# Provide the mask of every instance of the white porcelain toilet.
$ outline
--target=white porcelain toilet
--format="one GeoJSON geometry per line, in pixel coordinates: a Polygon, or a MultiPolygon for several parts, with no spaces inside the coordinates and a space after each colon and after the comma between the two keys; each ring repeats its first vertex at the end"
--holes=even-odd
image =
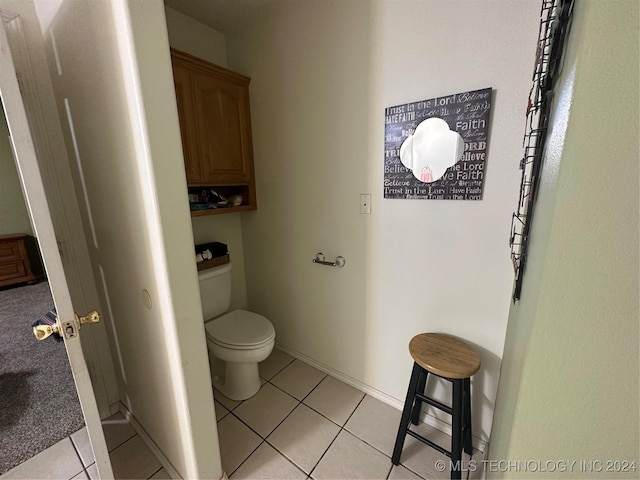
{"type": "Polygon", "coordinates": [[[244,400],[256,394],[261,386],[258,370],[258,363],[266,359],[273,349],[275,342],[275,329],[268,319],[255,313],[243,310],[237,310],[227,313],[231,300],[231,263],[198,272],[202,308],[205,325],[213,386],[228,398],[235,400],[244,400]]]}

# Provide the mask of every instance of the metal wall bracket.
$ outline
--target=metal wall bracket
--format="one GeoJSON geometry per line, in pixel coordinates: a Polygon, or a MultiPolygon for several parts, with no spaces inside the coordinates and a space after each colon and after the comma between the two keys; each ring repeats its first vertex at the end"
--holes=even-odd
{"type": "Polygon", "coordinates": [[[325,257],[323,253],[317,253],[316,257],[311,261],[314,263],[333,267],[337,267],[341,268],[345,266],[346,262],[345,258],[339,255],[334,262],[325,261],[325,257]]]}

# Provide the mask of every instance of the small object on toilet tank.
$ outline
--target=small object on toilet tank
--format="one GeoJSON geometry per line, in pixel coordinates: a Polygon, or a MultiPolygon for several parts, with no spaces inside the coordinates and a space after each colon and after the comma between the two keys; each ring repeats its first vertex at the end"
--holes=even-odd
{"type": "Polygon", "coordinates": [[[228,254],[228,248],[226,244],[219,242],[209,242],[211,243],[206,243],[195,245],[195,253],[201,253],[205,251],[205,250],[209,250],[212,254],[214,258],[222,256],[228,254]]]}

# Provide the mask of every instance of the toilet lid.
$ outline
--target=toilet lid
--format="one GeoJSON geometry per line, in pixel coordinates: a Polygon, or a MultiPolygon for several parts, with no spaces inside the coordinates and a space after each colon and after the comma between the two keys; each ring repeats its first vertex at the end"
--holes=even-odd
{"type": "Polygon", "coordinates": [[[275,331],[273,326],[269,320],[258,314],[243,310],[236,310],[206,323],[205,328],[208,337],[215,342],[235,346],[249,346],[258,345],[271,340],[275,335],[275,331]]]}

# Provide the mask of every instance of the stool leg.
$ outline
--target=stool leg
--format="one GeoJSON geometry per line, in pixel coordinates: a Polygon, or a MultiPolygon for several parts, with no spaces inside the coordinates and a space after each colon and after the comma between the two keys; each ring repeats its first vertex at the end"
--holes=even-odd
{"type": "Polygon", "coordinates": [[[472,429],[471,406],[471,402],[470,379],[466,378],[463,382],[464,388],[464,412],[463,423],[464,435],[463,442],[464,450],[467,454],[472,455],[473,451],[472,446],[472,429]]]}
{"type": "MultiPolygon", "coordinates": [[[[415,401],[411,415],[411,421],[414,425],[418,425],[422,403],[424,403],[419,398],[415,398],[415,401]]],[[[420,376],[418,382],[416,393],[424,394],[425,390],[428,373],[425,369],[421,369],[420,376]]]]}
{"type": "Polygon", "coordinates": [[[462,430],[463,404],[463,392],[464,388],[462,379],[452,379],[453,389],[452,422],[452,437],[451,460],[451,479],[461,479],[462,430]]]}
{"type": "Polygon", "coordinates": [[[400,462],[400,458],[410,419],[413,403],[418,382],[422,368],[418,364],[414,362],[414,364],[410,380],[406,398],[396,439],[392,459],[392,463],[397,466],[400,462]]]}

